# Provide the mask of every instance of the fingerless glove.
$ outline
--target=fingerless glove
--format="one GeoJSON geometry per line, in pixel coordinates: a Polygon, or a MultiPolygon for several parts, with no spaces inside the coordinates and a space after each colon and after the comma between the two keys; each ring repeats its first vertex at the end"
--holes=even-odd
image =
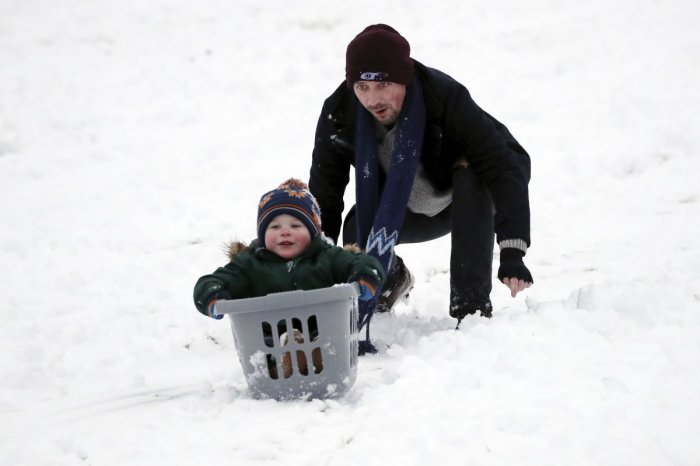
{"type": "Polygon", "coordinates": [[[500,265],[498,271],[498,277],[499,281],[503,281],[504,277],[520,279],[527,283],[535,283],[530,272],[523,262],[522,258],[524,257],[525,252],[517,248],[503,248],[500,252],[500,265]]]}

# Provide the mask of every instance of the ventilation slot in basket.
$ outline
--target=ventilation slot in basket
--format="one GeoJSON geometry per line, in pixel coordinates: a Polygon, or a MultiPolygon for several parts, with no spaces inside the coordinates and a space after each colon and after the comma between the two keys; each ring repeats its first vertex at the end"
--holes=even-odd
{"type": "Polygon", "coordinates": [[[298,347],[307,341],[304,335],[308,335],[310,342],[318,341],[319,335],[318,321],[315,314],[307,319],[306,333],[302,325],[302,320],[298,318],[291,318],[291,327],[285,318],[277,321],[276,330],[279,337],[276,341],[273,332],[273,326],[268,322],[263,321],[261,325],[262,335],[265,346],[269,348],[279,348],[284,350],[280,358],[282,373],[280,374],[274,354],[268,353],[266,357],[269,376],[275,381],[281,378],[288,379],[294,373],[295,369],[303,376],[308,376],[311,369],[315,375],[323,372],[323,355],[320,347],[316,347],[311,350],[311,362],[313,367],[309,368],[307,353],[304,347],[298,347]],[[293,334],[293,342],[289,337],[289,333],[293,334]],[[297,360],[295,365],[293,359],[297,360]],[[291,332],[287,331],[291,328],[291,332]]]}
{"type": "Polygon", "coordinates": [[[350,339],[350,349],[349,353],[350,359],[350,367],[355,367],[357,363],[358,353],[358,338],[356,338],[358,321],[357,308],[353,305],[352,311],[350,313],[350,335],[356,336],[350,339]]]}

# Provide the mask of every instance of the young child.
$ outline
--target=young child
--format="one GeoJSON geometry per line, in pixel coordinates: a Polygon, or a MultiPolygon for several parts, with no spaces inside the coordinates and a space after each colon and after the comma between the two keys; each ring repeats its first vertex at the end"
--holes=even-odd
{"type": "MultiPolygon", "coordinates": [[[[258,206],[257,237],[249,246],[239,242],[230,243],[228,250],[229,263],[212,273],[199,278],[194,288],[194,303],[199,312],[212,318],[222,318],[216,312],[216,300],[221,299],[237,299],[263,296],[272,293],[301,289],[306,290],[328,287],[335,284],[356,282],[360,289],[360,328],[376,304],[376,295],[385,277],[384,271],[377,259],[364,253],[356,246],[342,248],[332,244],[322,233],[319,206],[304,182],[292,178],[262,196],[258,206]]],[[[360,342],[361,352],[373,351],[368,332],[366,342],[360,342]]]]}

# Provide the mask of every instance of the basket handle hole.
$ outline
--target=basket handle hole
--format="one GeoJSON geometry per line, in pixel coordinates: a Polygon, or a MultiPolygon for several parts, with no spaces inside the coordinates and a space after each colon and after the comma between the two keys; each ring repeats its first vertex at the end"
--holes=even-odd
{"type": "Polygon", "coordinates": [[[277,380],[278,378],[278,373],[276,361],[274,356],[270,354],[266,354],[266,358],[268,369],[269,374],[272,379],[277,380]]]}
{"type": "Polygon", "coordinates": [[[354,334],[358,332],[357,326],[358,328],[358,323],[357,308],[356,303],[353,303],[353,307],[350,313],[350,334],[354,334]]]}
{"type": "Polygon", "coordinates": [[[272,326],[267,322],[262,322],[262,332],[263,340],[266,346],[271,348],[274,347],[273,337],[272,332],[272,326]]]}
{"type": "Polygon", "coordinates": [[[292,321],[292,327],[294,331],[294,336],[296,343],[300,344],[305,342],[304,333],[302,327],[302,321],[298,318],[293,318],[292,321]]]}
{"type": "Polygon", "coordinates": [[[308,319],[307,321],[310,339],[310,341],[314,341],[318,338],[319,332],[318,323],[316,315],[311,315],[308,319]]]}
{"type": "Polygon", "coordinates": [[[280,340],[279,342],[280,346],[282,346],[286,345],[287,341],[286,336],[287,338],[287,324],[286,320],[283,319],[278,321],[277,325],[277,329],[280,340]]]}
{"type": "Polygon", "coordinates": [[[312,360],[314,367],[314,372],[315,374],[319,374],[323,369],[323,360],[321,350],[318,346],[317,348],[313,349],[312,352],[312,360]]]}
{"type": "Polygon", "coordinates": [[[287,352],[283,353],[281,358],[283,370],[283,374],[285,379],[289,378],[292,374],[293,370],[291,357],[291,353],[290,352],[287,352]]]}
{"type": "Polygon", "coordinates": [[[299,370],[299,371],[302,375],[307,376],[309,372],[308,369],[307,359],[305,354],[304,351],[298,350],[296,351],[297,357],[297,363],[299,370]]]}

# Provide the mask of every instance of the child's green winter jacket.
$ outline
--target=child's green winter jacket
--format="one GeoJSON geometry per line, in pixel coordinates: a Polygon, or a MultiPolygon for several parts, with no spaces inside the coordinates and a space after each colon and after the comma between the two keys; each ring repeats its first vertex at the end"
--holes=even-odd
{"type": "Polygon", "coordinates": [[[211,299],[229,296],[234,299],[264,296],[270,293],[289,291],[298,289],[307,290],[328,287],[336,284],[353,282],[361,278],[379,288],[385,277],[384,271],[378,261],[373,257],[360,252],[359,248],[342,248],[328,243],[321,235],[317,235],[301,255],[293,259],[286,260],[266,249],[252,244],[248,247],[241,243],[232,243],[228,251],[230,262],[213,273],[201,277],[197,282],[194,289],[194,299],[197,309],[207,316],[207,306],[211,299]]]}

